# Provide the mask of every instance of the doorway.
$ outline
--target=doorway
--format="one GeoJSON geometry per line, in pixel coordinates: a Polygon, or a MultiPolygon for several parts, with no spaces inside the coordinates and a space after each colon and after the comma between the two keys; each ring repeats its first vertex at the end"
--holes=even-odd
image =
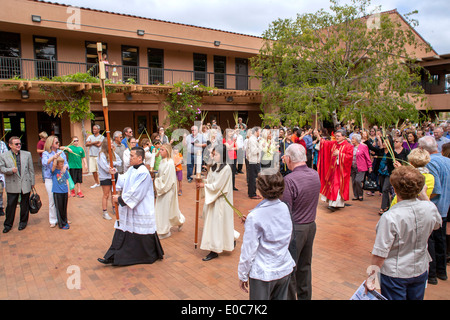
{"type": "Polygon", "coordinates": [[[8,146],[8,141],[12,136],[16,136],[20,138],[22,143],[22,149],[28,151],[26,127],[26,123],[25,112],[2,112],[2,139],[8,146]]]}
{"type": "Polygon", "coordinates": [[[249,77],[248,76],[248,59],[236,58],[235,57],[236,88],[238,90],[248,90],[248,81],[249,77]]]}
{"type": "Polygon", "coordinates": [[[134,112],[134,123],[135,127],[134,130],[136,139],[140,137],[143,138],[147,138],[147,133],[151,139],[153,133],[157,132],[158,126],[158,112],[149,111],[151,112],[140,111],[142,112],[134,112]]]}

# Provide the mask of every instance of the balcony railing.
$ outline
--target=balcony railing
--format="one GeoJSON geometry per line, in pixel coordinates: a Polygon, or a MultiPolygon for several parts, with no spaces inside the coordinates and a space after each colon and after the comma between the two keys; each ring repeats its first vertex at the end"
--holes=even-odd
{"type": "MultiPolygon", "coordinates": [[[[197,80],[207,86],[215,87],[219,89],[236,90],[260,90],[260,80],[247,75],[204,72],[184,70],[154,68],[134,66],[117,65],[115,66],[107,65],[107,76],[114,83],[123,83],[128,82],[133,78],[132,82],[138,84],[173,84],[180,81],[189,82],[197,80]],[[113,71],[118,73],[114,76],[113,71]]],[[[98,65],[89,63],[58,61],[4,57],[0,57],[0,79],[8,79],[16,77],[23,79],[36,79],[45,77],[51,79],[56,76],[62,76],[80,72],[83,73],[88,72],[97,77],[98,71],[98,65]]]]}

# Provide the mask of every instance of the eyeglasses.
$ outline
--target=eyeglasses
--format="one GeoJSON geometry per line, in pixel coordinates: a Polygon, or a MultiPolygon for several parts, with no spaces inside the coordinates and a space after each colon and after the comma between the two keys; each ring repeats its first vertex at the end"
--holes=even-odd
{"type": "Polygon", "coordinates": [[[19,143],[14,143],[15,146],[21,146],[23,144],[19,143]]]}

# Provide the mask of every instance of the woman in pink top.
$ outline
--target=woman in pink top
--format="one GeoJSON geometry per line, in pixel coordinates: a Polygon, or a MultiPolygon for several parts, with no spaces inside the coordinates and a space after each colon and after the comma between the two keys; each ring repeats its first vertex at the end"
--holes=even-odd
{"type": "Polygon", "coordinates": [[[371,162],[368,146],[361,142],[361,134],[353,134],[352,136],[351,143],[354,145],[353,160],[351,172],[352,185],[353,189],[354,197],[352,200],[358,200],[363,201],[363,182],[367,171],[372,172],[372,160],[371,162]]]}

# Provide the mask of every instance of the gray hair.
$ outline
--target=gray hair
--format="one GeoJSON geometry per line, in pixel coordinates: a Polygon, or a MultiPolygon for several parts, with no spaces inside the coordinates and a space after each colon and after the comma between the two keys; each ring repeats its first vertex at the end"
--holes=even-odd
{"type": "Polygon", "coordinates": [[[255,134],[258,130],[262,129],[258,126],[256,126],[252,128],[252,134],[255,134]]]}
{"type": "Polygon", "coordinates": [[[122,135],[122,132],[120,131],[115,131],[113,134],[113,139],[114,139],[120,135],[122,135]]]}
{"type": "Polygon", "coordinates": [[[437,143],[434,137],[430,136],[424,136],[418,140],[418,147],[419,147],[429,152],[430,153],[438,152],[438,148],[437,143]]]}
{"type": "Polygon", "coordinates": [[[289,156],[290,160],[294,163],[302,162],[306,162],[307,159],[306,152],[305,148],[301,145],[297,143],[292,143],[285,151],[285,156],[289,156]]]}
{"type": "Polygon", "coordinates": [[[94,125],[93,127],[97,127],[100,131],[100,128],[101,130],[100,125],[96,125],[98,124],[94,125]]]}
{"type": "Polygon", "coordinates": [[[354,133],[352,136],[352,138],[355,138],[358,143],[361,143],[361,135],[359,134],[354,133]]]}
{"type": "Polygon", "coordinates": [[[334,132],[336,133],[334,134],[339,133],[343,136],[345,137],[346,135],[344,130],[343,129],[339,129],[334,132]]]}

